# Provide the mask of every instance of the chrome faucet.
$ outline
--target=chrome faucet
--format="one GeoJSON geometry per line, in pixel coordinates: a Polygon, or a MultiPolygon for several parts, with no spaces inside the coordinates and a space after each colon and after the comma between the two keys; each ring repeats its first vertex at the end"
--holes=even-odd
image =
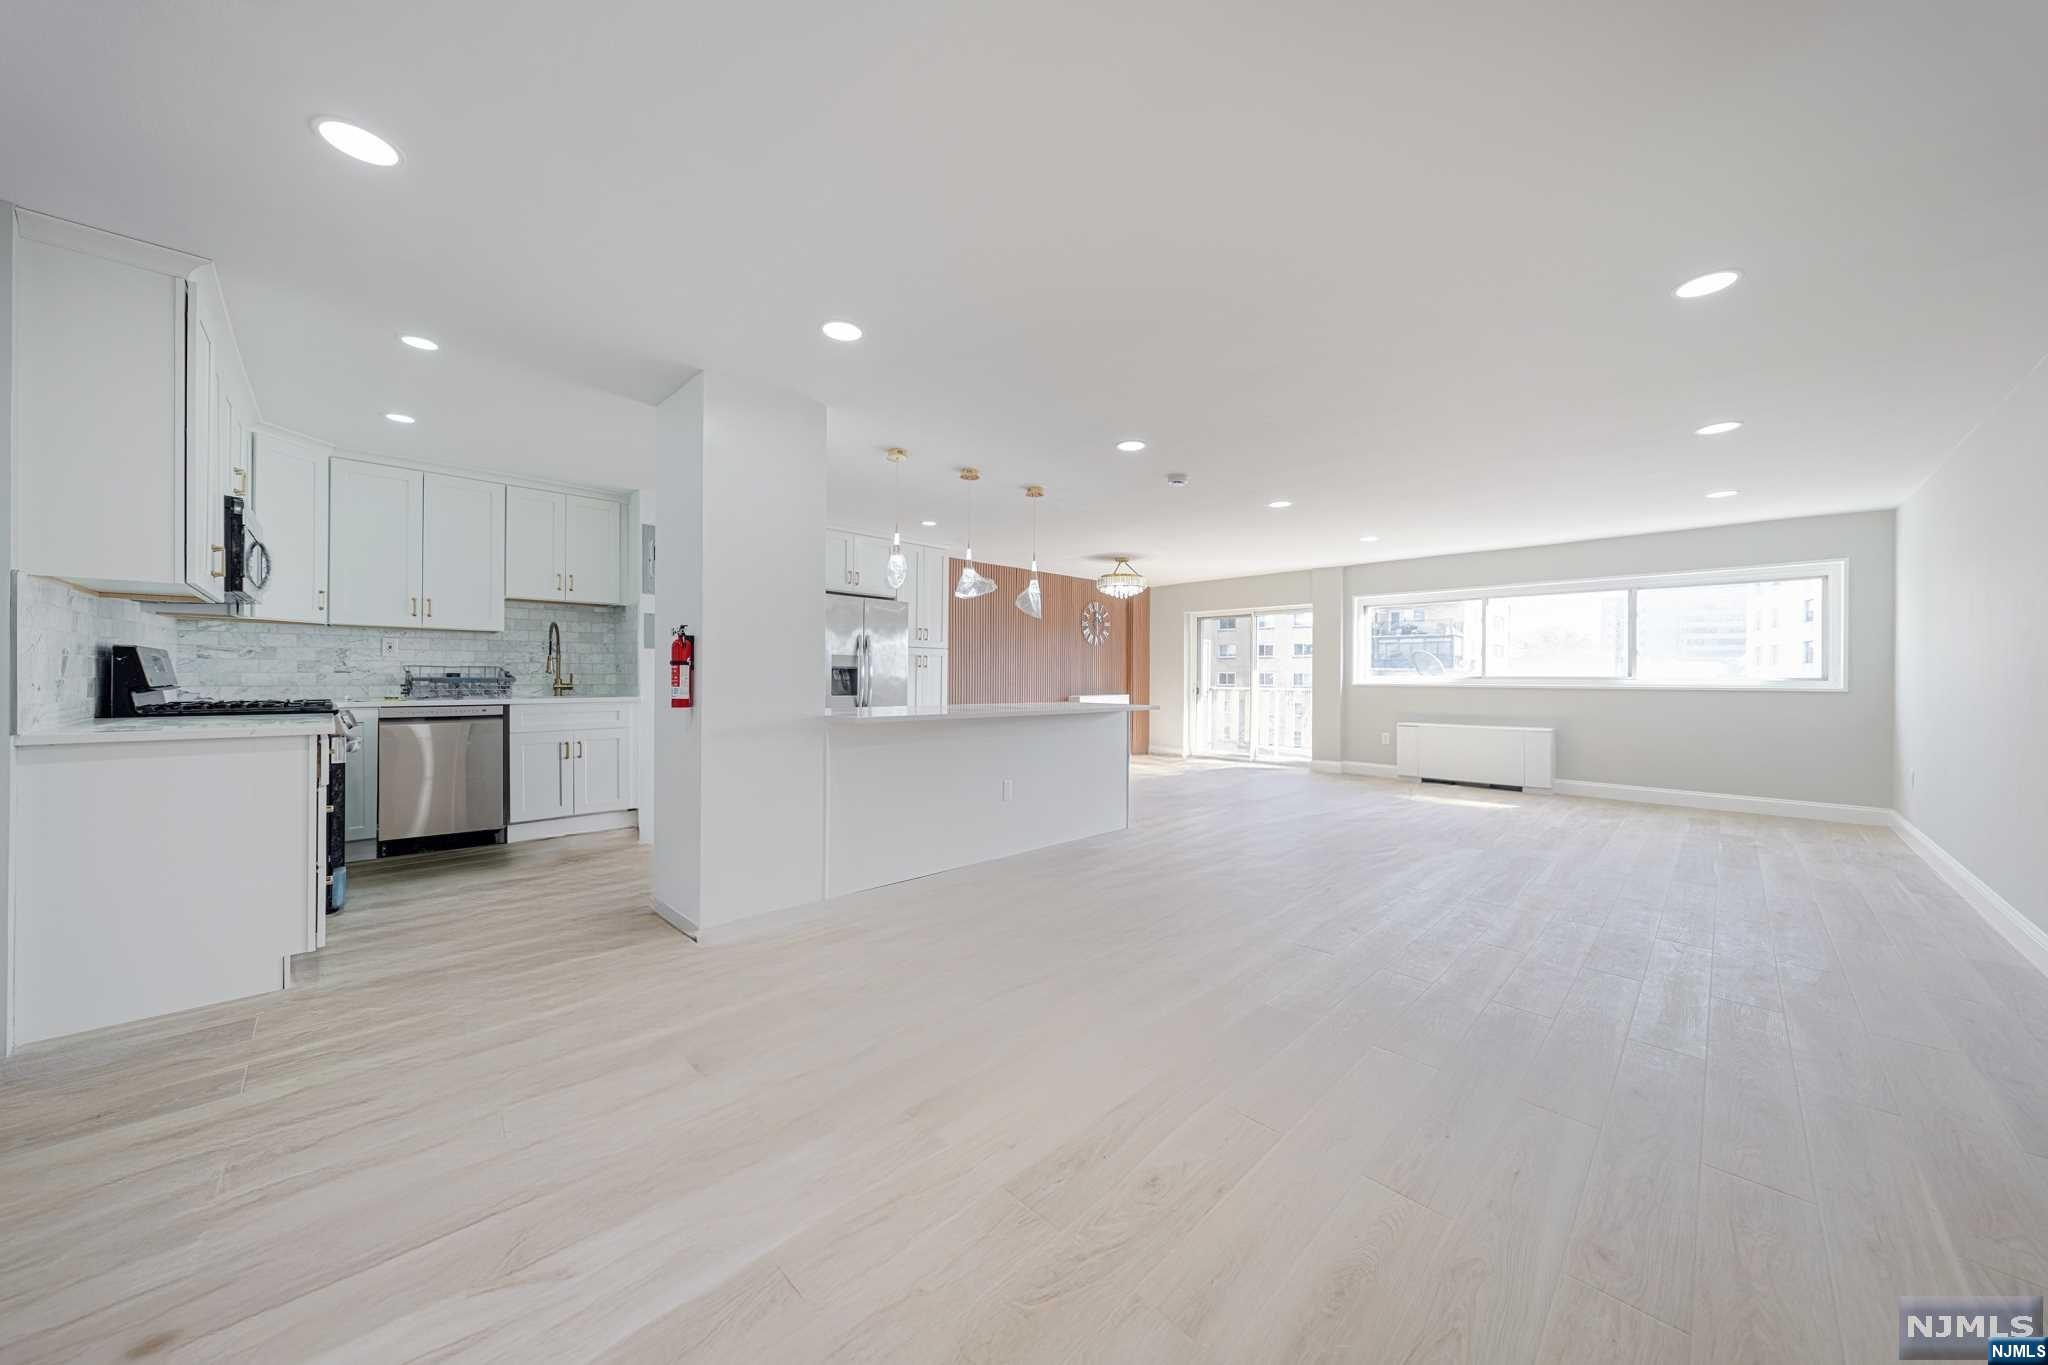
{"type": "Polygon", "coordinates": [[[573,671],[564,676],[562,646],[558,624],[551,621],[548,630],[544,671],[553,677],[551,688],[554,695],[559,696],[572,691],[575,684],[573,671]]]}

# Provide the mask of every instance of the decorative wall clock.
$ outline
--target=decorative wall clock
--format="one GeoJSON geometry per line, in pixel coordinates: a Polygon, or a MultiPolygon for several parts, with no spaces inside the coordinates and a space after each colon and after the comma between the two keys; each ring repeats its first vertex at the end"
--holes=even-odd
{"type": "Polygon", "coordinates": [[[1081,614],[1081,632],[1085,641],[1092,646],[1100,646],[1108,640],[1110,631],[1110,619],[1105,607],[1101,603],[1089,602],[1083,608],[1081,614]]]}

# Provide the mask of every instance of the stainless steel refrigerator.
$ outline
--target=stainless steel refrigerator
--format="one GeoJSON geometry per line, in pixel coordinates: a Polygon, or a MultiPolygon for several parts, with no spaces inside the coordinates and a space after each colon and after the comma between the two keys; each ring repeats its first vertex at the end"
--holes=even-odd
{"type": "Polygon", "coordinates": [[[826,593],[826,647],[828,670],[828,708],[835,711],[866,707],[908,706],[910,684],[909,607],[906,603],[826,593]]]}

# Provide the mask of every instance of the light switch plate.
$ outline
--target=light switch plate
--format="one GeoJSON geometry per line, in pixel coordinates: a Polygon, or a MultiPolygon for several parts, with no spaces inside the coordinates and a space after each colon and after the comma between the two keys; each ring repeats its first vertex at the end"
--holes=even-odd
{"type": "Polygon", "coordinates": [[[647,611],[643,616],[643,648],[650,649],[656,648],[658,644],[656,620],[655,614],[647,611]]]}

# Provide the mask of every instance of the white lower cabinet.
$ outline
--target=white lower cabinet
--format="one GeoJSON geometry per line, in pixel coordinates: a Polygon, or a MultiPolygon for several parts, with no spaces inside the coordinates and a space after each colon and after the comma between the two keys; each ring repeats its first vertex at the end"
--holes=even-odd
{"type": "Polygon", "coordinates": [[[373,709],[350,707],[358,723],[354,733],[360,744],[354,751],[345,753],[345,795],[344,826],[345,840],[349,842],[373,840],[377,837],[378,759],[378,712],[373,709]]]}
{"type": "Polygon", "coordinates": [[[510,822],[515,825],[554,819],[628,811],[636,806],[633,711],[635,700],[621,699],[518,705],[509,708],[510,822]]]}
{"type": "Polygon", "coordinates": [[[509,757],[510,821],[515,824],[575,814],[574,785],[571,756],[574,737],[566,731],[547,731],[516,733],[510,736],[509,757]]]}
{"type": "Polygon", "coordinates": [[[914,707],[944,707],[947,703],[948,690],[947,679],[948,651],[935,650],[912,648],[911,656],[910,700],[914,707]]]}

